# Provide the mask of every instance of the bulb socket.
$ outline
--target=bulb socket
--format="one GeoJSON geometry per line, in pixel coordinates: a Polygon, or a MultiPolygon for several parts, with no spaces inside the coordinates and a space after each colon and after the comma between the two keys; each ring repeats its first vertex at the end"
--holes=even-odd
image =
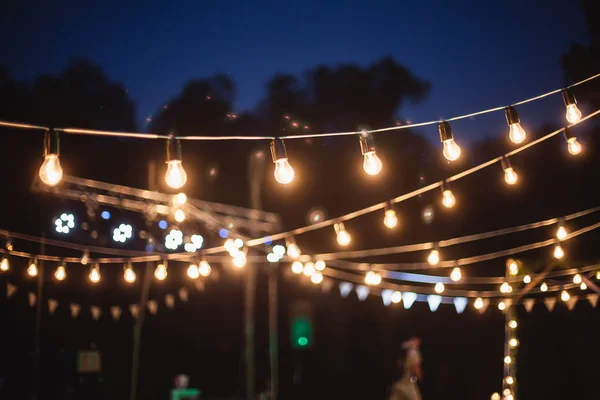
{"type": "Polygon", "coordinates": [[[384,212],[389,210],[393,210],[393,207],[390,201],[389,201],[387,202],[386,203],[386,204],[384,208],[384,212]]]}
{"type": "Polygon", "coordinates": [[[345,227],[343,222],[339,222],[334,224],[334,229],[337,235],[340,231],[345,231],[345,227]]]}
{"type": "Polygon", "coordinates": [[[563,89],[562,91],[562,95],[565,106],[573,105],[577,103],[576,99],[571,89],[563,89]]]}
{"type": "Polygon", "coordinates": [[[59,135],[57,131],[51,129],[46,131],[44,137],[44,157],[51,155],[55,155],[59,156],[59,135]]]}
{"type": "Polygon", "coordinates": [[[171,134],[171,137],[167,140],[166,144],[166,148],[167,162],[174,161],[182,161],[182,153],[180,141],[174,137],[174,134],[171,134]]]}
{"type": "Polygon", "coordinates": [[[571,139],[575,138],[575,137],[572,132],[570,128],[566,127],[565,127],[563,131],[565,138],[568,142],[571,139]]]}
{"type": "Polygon", "coordinates": [[[359,141],[362,155],[364,155],[368,153],[372,153],[376,151],[373,136],[366,130],[362,130],[359,137],[359,141]]]}
{"type": "Polygon", "coordinates": [[[442,193],[443,193],[447,190],[449,190],[449,184],[445,179],[443,182],[442,180],[441,189],[442,193]]]}
{"type": "Polygon", "coordinates": [[[505,112],[507,122],[509,126],[518,123],[520,123],[520,120],[518,114],[516,110],[513,106],[508,106],[510,107],[506,107],[505,112]]]}
{"type": "Polygon", "coordinates": [[[441,143],[454,138],[453,137],[452,130],[450,124],[446,121],[441,121],[438,126],[440,137],[441,143]]]}
{"type": "Polygon", "coordinates": [[[287,159],[287,153],[285,145],[283,140],[279,139],[273,139],[270,144],[270,148],[273,162],[275,163],[278,160],[283,159],[287,159]]]}
{"type": "Polygon", "coordinates": [[[504,171],[505,170],[509,168],[513,168],[511,166],[510,160],[508,158],[504,157],[501,160],[501,165],[504,171]]]}

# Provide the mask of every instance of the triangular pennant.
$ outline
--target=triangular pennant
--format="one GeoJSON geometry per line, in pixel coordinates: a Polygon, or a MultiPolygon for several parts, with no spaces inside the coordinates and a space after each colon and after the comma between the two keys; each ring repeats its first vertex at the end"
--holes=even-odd
{"type": "Polygon", "coordinates": [[[96,306],[91,306],[90,309],[94,320],[98,320],[99,319],[101,314],[101,310],[100,307],[96,306]]]}
{"type": "Polygon", "coordinates": [[[417,294],[413,292],[404,292],[402,295],[402,299],[404,307],[406,310],[410,309],[416,300],[417,298],[417,294]]]}
{"type": "Polygon", "coordinates": [[[453,300],[456,310],[458,314],[462,314],[464,311],[468,303],[468,299],[464,297],[455,297],[453,300]]]}
{"type": "Polygon", "coordinates": [[[430,295],[428,296],[427,297],[427,301],[429,305],[430,311],[435,312],[438,308],[442,301],[442,297],[438,295],[430,295]]]}
{"type": "Polygon", "coordinates": [[[80,310],[80,306],[77,304],[70,303],[70,308],[71,314],[73,318],[77,318],[79,314],[80,310]]]}
{"type": "Polygon", "coordinates": [[[330,279],[324,279],[324,280],[321,285],[322,292],[325,293],[329,293],[332,289],[334,285],[334,282],[330,279]]]}
{"type": "Polygon", "coordinates": [[[593,307],[596,308],[597,304],[598,304],[598,300],[599,296],[598,294],[590,294],[587,296],[588,300],[593,307]]]}
{"type": "Polygon", "coordinates": [[[53,299],[49,299],[48,301],[48,305],[49,313],[52,314],[57,309],[58,305],[58,301],[57,301],[53,299]]]}
{"type": "Polygon", "coordinates": [[[503,300],[503,301],[506,307],[506,311],[507,310],[512,306],[513,302],[513,300],[511,299],[507,299],[503,300]]]}
{"type": "Polygon", "coordinates": [[[578,298],[574,296],[572,296],[567,302],[567,306],[569,311],[573,310],[574,307],[578,300],[578,298]]]}
{"type": "Polygon", "coordinates": [[[383,303],[385,306],[389,306],[391,303],[391,299],[393,292],[392,290],[387,289],[382,291],[381,295],[383,303]]]}
{"type": "Polygon", "coordinates": [[[478,311],[482,314],[486,311],[490,303],[490,302],[489,298],[483,298],[481,304],[481,306],[478,311]]]}
{"type": "Polygon", "coordinates": [[[139,305],[135,304],[131,304],[129,308],[131,314],[134,319],[138,319],[137,318],[139,314],[139,305]]]}
{"type": "Polygon", "coordinates": [[[531,298],[528,298],[523,301],[524,306],[527,312],[531,312],[535,303],[535,300],[531,298]]]}
{"type": "Polygon", "coordinates": [[[157,301],[155,300],[148,300],[147,305],[149,310],[151,314],[155,315],[157,313],[158,305],[157,301]]]}
{"type": "Polygon", "coordinates": [[[7,298],[9,298],[13,296],[16,292],[17,291],[17,287],[14,285],[10,283],[7,283],[7,298]]]}
{"type": "Polygon", "coordinates": [[[340,293],[342,297],[346,297],[349,295],[353,288],[354,287],[352,283],[346,282],[341,282],[339,285],[339,287],[340,293]]]}
{"type": "Polygon", "coordinates": [[[34,307],[36,302],[36,297],[35,293],[31,292],[30,291],[28,295],[29,305],[32,307],[34,307]]]}
{"type": "Polygon", "coordinates": [[[546,297],[544,300],[544,304],[545,304],[548,310],[548,311],[552,312],[554,308],[557,301],[558,300],[554,297],[546,297]]]}
{"type": "Polygon", "coordinates": [[[182,287],[179,291],[179,297],[181,301],[186,302],[188,301],[189,297],[189,293],[187,289],[182,287]]]}
{"type": "Polygon", "coordinates": [[[121,308],[117,306],[114,306],[110,308],[111,314],[114,321],[118,321],[119,320],[122,313],[122,312],[121,308]]]}
{"type": "Polygon", "coordinates": [[[203,280],[195,280],[194,283],[195,287],[198,292],[203,292],[205,289],[205,281],[203,280]]]}
{"type": "Polygon", "coordinates": [[[363,285],[360,285],[356,287],[356,290],[357,296],[360,301],[363,301],[368,297],[370,290],[369,288],[363,285]]]}
{"type": "Polygon", "coordinates": [[[175,300],[174,296],[171,294],[167,294],[165,297],[165,303],[168,308],[174,308],[175,300]]]}

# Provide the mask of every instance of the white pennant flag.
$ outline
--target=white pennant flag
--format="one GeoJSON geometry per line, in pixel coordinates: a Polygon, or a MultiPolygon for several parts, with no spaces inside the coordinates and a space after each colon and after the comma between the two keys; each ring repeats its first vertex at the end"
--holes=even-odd
{"type": "Polygon", "coordinates": [[[593,307],[596,308],[598,301],[599,295],[597,294],[590,294],[587,296],[588,300],[593,307]]]}
{"type": "Polygon", "coordinates": [[[101,314],[101,310],[100,307],[95,306],[91,306],[90,308],[92,315],[92,316],[94,320],[98,320],[99,319],[101,314]]]}
{"type": "Polygon", "coordinates": [[[567,301],[567,306],[570,311],[574,309],[576,302],[577,304],[577,297],[573,296],[567,301]]]}
{"type": "Polygon", "coordinates": [[[393,292],[392,290],[386,289],[381,292],[381,295],[383,303],[385,306],[389,306],[391,303],[391,299],[393,292]]]}
{"type": "Polygon", "coordinates": [[[321,286],[322,292],[325,293],[329,293],[333,287],[334,286],[334,282],[330,279],[326,279],[322,282],[321,286]]]}
{"type": "Polygon", "coordinates": [[[402,300],[404,307],[406,310],[410,309],[416,300],[417,298],[417,294],[413,292],[404,292],[402,296],[402,300]]]}
{"type": "Polygon", "coordinates": [[[13,296],[16,292],[17,291],[17,287],[14,285],[10,283],[7,283],[7,298],[9,298],[13,296]]]}
{"type": "Polygon", "coordinates": [[[545,304],[548,310],[548,311],[552,312],[555,306],[557,299],[554,297],[546,297],[544,300],[544,304],[545,304]]]}
{"type": "Polygon", "coordinates": [[[205,281],[203,280],[195,280],[194,283],[195,287],[198,292],[203,292],[205,289],[205,281]]]}
{"type": "Polygon", "coordinates": [[[121,308],[117,306],[114,306],[110,308],[111,314],[114,321],[118,321],[120,318],[122,312],[121,308]]]}
{"type": "Polygon", "coordinates": [[[155,315],[157,312],[158,304],[156,300],[148,300],[147,305],[149,310],[151,314],[155,315]]]}
{"type": "Polygon", "coordinates": [[[442,297],[438,295],[430,295],[428,296],[427,297],[427,301],[429,305],[430,311],[435,312],[438,308],[442,301],[442,297]]]}
{"type": "Polygon", "coordinates": [[[48,302],[48,306],[49,312],[50,314],[54,313],[58,306],[58,302],[57,301],[53,299],[49,299],[48,302]]]}
{"type": "Polygon", "coordinates": [[[368,287],[361,285],[360,285],[356,287],[356,291],[358,299],[361,301],[363,301],[368,297],[370,290],[368,287]]]}
{"type": "Polygon", "coordinates": [[[172,309],[173,307],[174,309],[175,300],[174,296],[170,294],[167,294],[165,297],[165,302],[167,307],[172,309]]]}
{"type": "Polygon", "coordinates": [[[139,314],[139,305],[135,304],[131,304],[129,308],[131,314],[134,319],[138,319],[137,318],[139,314]]]}
{"type": "Polygon", "coordinates": [[[77,318],[79,314],[80,310],[80,306],[77,304],[72,304],[74,303],[70,304],[70,308],[71,314],[73,318],[77,318]]]}
{"type": "Polygon", "coordinates": [[[339,285],[339,287],[340,293],[342,297],[346,297],[349,295],[353,288],[354,287],[352,283],[346,282],[341,282],[339,285]]]}
{"type": "Polygon", "coordinates": [[[455,297],[453,300],[456,310],[458,314],[462,314],[464,311],[468,303],[468,299],[464,297],[455,297]]]}
{"type": "Polygon", "coordinates": [[[527,312],[531,312],[535,303],[535,300],[531,298],[528,298],[523,301],[524,306],[527,312]]]}
{"type": "Polygon", "coordinates": [[[179,291],[179,297],[181,301],[186,302],[188,301],[189,295],[188,291],[187,289],[182,287],[179,291]]]}
{"type": "Polygon", "coordinates": [[[36,302],[36,297],[35,293],[31,292],[29,292],[28,297],[29,301],[29,305],[32,307],[34,307],[36,302]]]}

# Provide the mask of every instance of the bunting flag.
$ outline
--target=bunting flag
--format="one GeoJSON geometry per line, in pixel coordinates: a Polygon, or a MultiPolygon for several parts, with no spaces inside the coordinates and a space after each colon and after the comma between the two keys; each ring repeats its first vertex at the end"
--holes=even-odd
{"type": "Polygon", "coordinates": [[[34,307],[36,302],[36,297],[35,293],[31,292],[29,292],[28,297],[29,301],[29,305],[32,307],[34,307]]]}
{"type": "Polygon", "coordinates": [[[482,301],[482,305],[480,309],[478,310],[482,315],[486,311],[490,303],[490,302],[489,298],[483,298],[482,301]]]}
{"type": "Polygon", "coordinates": [[[438,308],[442,301],[442,297],[438,295],[430,295],[428,296],[427,297],[427,301],[429,305],[430,311],[435,312],[438,308]]]}
{"type": "Polygon", "coordinates": [[[381,295],[383,303],[386,307],[390,305],[391,303],[391,299],[393,292],[392,290],[387,289],[382,291],[381,295]]]}
{"type": "Polygon", "coordinates": [[[567,306],[570,311],[573,310],[574,307],[578,300],[577,298],[573,296],[567,302],[567,306]]]}
{"type": "Polygon", "coordinates": [[[354,287],[352,283],[348,282],[341,282],[339,285],[339,287],[340,293],[342,297],[346,297],[349,295],[353,288],[354,287]]]}
{"type": "Polygon", "coordinates": [[[598,300],[599,296],[598,294],[590,294],[587,296],[588,300],[592,306],[592,307],[596,308],[597,304],[598,304],[598,300]]]}
{"type": "Polygon", "coordinates": [[[187,289],[182,287],[179,291],[179,297],[181,301],[186,302],[187,302],[189,298],[189,294],[187,289]]]}
{"type": "Polygon", "coordinates": [[[535,303],[535,300],[531,298],[528,298],[523,301],[524,306],[527,312],[531,312],[535,303]]]}
{"type": "Polygon", "coordinates": [[[114,321],[118,321],[120,318],[122,312],[121,308],[117,306],[114,306],[110,308],[111,314],[114,321]]]}
{"type": "Polygon", "coordinates": [[[17,287],[14,285],[10,283],[7,283],[7,298],[9,298],[13,296],[16,292],[17,291],[17,287]]]}
{"type": "Polygon", "coordinates": [[[165,297],[165,303],[167,307],[171,309],[174,308],[175,300],[174,296],[171,294],[167,294],[165,297]]]}
{"type": "Polygon", "coordinates": [[[506,307],[506,311],[507,310],[511,307],[513,303],[512,299],[507,299],[503,300],[503,301],[506,307]]]}
{"type": "Polygon", "coordinates": [[[357,296],[360,301],[363,301],[368,297],[370,290],[369,288],[363,285],[360,285],[356,287],[356,290],[357,296]]]}
{"type": "Polygon", "coordinates": [[[99,319],[101,314],[101,310],[100,307],[96,306],[91,306],[90,309],[94,320],[98,320],[99,319]]]}
{"type": "Polygon", "coordinates": [[[198,292],[203,292],[205,289],[205,281],[203,280],[195,280],[194,283],[195,287],[198,292]]]}
{"type": "Polygon", "coordinates": [[[48,301],[48,305],[49,313],[52,314],[57,309],[58,305],[58,301],[57,301],[53,299],[49,299],[48,301]]]}
{"type": "Polygon", "coordinates": [[[147,305],[149,310],[151,314],[155,315],[157,313],[158,305],[157,301],[155,300],[148,300],[147,305]]]}
{"type": "Polygon", "coordinates": [[[334,285],[334,282],[330,279],[326,279],[322,282],[321,286],[322,292],[325,293],[329,293],[332,289],[334,285]]]}
{"type": "Polygon", "coordinates": [[[72,303],[71,302],[70,307],[71,314],[73,318],[77,318],[79,314],[81,307],[77,304],[72,303]]]}
{"type": "Polygon", "coordinates": [[[402,296],[402,300],[404,307],[406,310],[410,309],[416,300],[417,298],[417,294],[413,292],[404,292],[402,296]]]}
{"type": "Polygon", "coordinates": [[[138,319],[137,318],[139,314],[139,305],[135,304],[131,304],[129,308],[131,314],[134,319],[138,319]]]}
{"type": "Polygon", "coordinates": [[[456,310],[458,314],[462,314],[464,311],[468,303],[468,299],[464,297],[455,297],[453,300],[456,310]]]}
{"type": "Polygon", "coordinates": [[[544,304],[545,304],[548,310],[548,311],[552,312],[555,306],[557,299],[554,297],[546,297],[544,300],[544,304]]]}

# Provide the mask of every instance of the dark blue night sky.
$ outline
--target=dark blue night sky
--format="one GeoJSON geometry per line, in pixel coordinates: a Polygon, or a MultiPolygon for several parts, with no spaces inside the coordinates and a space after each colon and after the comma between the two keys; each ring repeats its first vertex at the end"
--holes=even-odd
{"type": "MultiPolygon", "coordinates": [[[[522,1],[473,2],[365,1],[328,2],[307,0],[300,2],[226,1],[176,2],[178,7],[167,7],[165,2],[102,2],[95,6],[84,6],[79,2],[63,7],[44,3],[12,5],[1,21],[1,63],[7,63],[16,78],[29,80],[43,72],[59,72],[72,57],[86,57],[103,66],[111,78],[123,82],[136,102],[138,120],[143,121],[179,92],[186,81],[222,72],[229,73],[237,85],[236,111],[251,109],[263,95],[265,82],[276,72],[300,73],[319,64],[358,63],[364,66],[389,54],[433,85],[430,96],[419,105],[408,105],[399,111],[400,116],[414,122],[454,116],[512,102],[560,87],[565,84],[558,59],[573,41],[585,42],[585,27],[581,10],[576,3],[544,1],[526,3],[522,1]]],[[[523,108],[521,115],[524,125],[538,125],[547,120],[562,121],[564,110],[559,95],[523,108]]],[[[459,128],[472,137],[506,129],[503,114],[479,118],[476,123],[462,122],[459,128]]],[[[423,132],[432,137],[438,133],[433,129],[423,132]]]]}

